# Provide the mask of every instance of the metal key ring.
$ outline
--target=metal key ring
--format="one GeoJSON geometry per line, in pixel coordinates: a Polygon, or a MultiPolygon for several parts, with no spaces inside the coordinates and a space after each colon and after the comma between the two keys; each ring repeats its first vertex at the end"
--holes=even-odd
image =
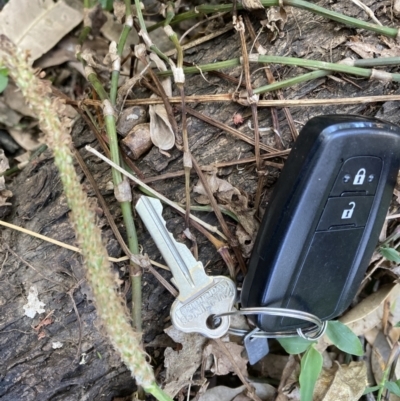
{"type": "MultiPolygon", "coordinates": [[[[323,321],[313,314],[297,310],[281,308],[265,307],[253,307],[251,308],[244,308],[239,310],[217,314],[213,316],[214,319],[225,316],[261,314],[273,316],[277,316],[288,317],[307,321],[316,325],[314,327],[303,329],[299,328],[295,330],[291,330],[279,332],[268,332],[262,331],[254,334],[254,337],[276,338],[300,336],[301,337],[308,340],[316,340],[323,336],[328,323],[323,321]]],[[[229,329],[230,334],[242,336],[248,333],[246,330],[236,329],[229,329]]]]}

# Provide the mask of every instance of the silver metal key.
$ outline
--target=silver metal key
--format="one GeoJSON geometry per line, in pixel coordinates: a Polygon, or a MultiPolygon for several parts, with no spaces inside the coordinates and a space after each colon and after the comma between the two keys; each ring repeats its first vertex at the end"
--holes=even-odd
{"type": "Polygon", "coordinates": [[[209,338],[218,338],[224,335],[229,329],[230,320],[228,316],[220,318],[218,322],[213,322],[212,316],[221,313],[230,311],[236,298],[236,286],[232,280],[223,276],[208,276],[205,272],[202,262],[196,261],[190,251],[184,244],[177,242],[167,229],[165,221],[162,216],[162,204],[158,199],[142,196],[136,205],[136,209],[171,271],[173,276],[172,282],[179,289],[179,295],[172,305],[170,314],[173,325],[178,329],[184,332],[198,332],[209,338]]]}

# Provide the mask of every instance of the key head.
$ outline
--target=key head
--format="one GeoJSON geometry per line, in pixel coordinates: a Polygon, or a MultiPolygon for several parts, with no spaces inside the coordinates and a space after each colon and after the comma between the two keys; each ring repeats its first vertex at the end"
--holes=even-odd
{"type": "MultiPolygon", "coordinates": [[[[392,196],[400,164],[400,127],[375,119],[345,115],[331,115],[313,118],[304,126],[288,158],[265,213],[250,260],[248,273],[244,281],[241,298],[242,307],[268,306],[295,309],[311,313],[323,320],[330,320],[341,314],[350,304],[357,291],[376,245],[392,196]]],[[[266,331],[277,331],[308,327],[309,324],[296,319],[259,315],[253,318],[256,325],[266,331]]]]}
{"type": "Polygon", "coordinates": [[[221,317],[214,327],[212,323],[212,316],[217,314],[231,311],[236,298],[236,287],[233,281],[226,277],[222,276],[213,276],[211,284],[194,295],[189,299],[182,303],[178,298],[172,305],[170,314],[173,325],[180,330],[188,333],[197,332],[209,338],[219,338],[226,334],[229,328],[230,322],[229,316],[221,317]]]}

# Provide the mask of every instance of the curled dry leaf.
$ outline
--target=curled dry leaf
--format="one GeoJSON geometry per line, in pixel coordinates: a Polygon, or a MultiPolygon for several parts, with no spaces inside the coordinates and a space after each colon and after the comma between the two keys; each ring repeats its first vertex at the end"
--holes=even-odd
{"type": "MultiPolygon", "coordinates": [[[[213,194],[219,199],[227,202],[231,201],[233,196],[236,195],[238,198],[241,194],[240,191],[227,181],[217,177],[217,168],[212,168],[205,172],[205,177],[208,185],[213,194]]],[[[202,195],[196,198],[196,202],[204,204],[209,204],[210,202],[207,196],[207,193],[200,179],[193,189],[195,193],[202,195]]]]}
{"type": "Polygon", "coordinates": [[[119,23],[122,24],[122,21],[125,15],[126,11],[125,3],[123,1],[117,0],[113,2],[113,11],[116,18],[119,23]]]}
{"type": "Polygon", "coordinates": [[[399,17],[400,15],[400,0],[394,0],[393,5],[393,11],[396,17],[399,17]]]}
{"type": "MultiPolygon", "coordinates": [[[[210,370],[217,375],[226,375],[231,372],[235,372],[235,369],[229,359],[226,355],[218,346],[215,342],[211,342],[205,347],[204,352],[204,357],[207,358],[206,370],[210,370]]],[[[243,346],[232,342],[223,343],[230,353],[233,359],[238,367],[245,377],[248,377],[247,366],[248,359],[242,356],[244,348],[243,346]]]]}
{"type": "Polygon", "coordinates": [[[344,401],[356,401],[360,399],[367,385],[367,371],[365,363],[361,361],[362,362],[352,362],[348,365],[344,365],[334,364],[331,369],[323,369],[317,382],[315,387],[313,401],[335,401],[339,400],[344,401]]]}
{"type": "MultiPolygon", "coordinates": [[[[11,203],[7,202],[8,198],[12,197],[12,192],[6,189],[4,176],[0,176],[0,207],[3,206],[11,205],[11,203]]],[[[9,164],[8,160],[5,155],[3,149],[0,149],[0,174],[5,172],[9,167],[9,164]]]]}
{"type": "Polygon", "coordinates": [[[271,41],[274,41],[277,37],[281,37],[284,35],[282,31],[287,21],[287,15],[286,11],[284,7],[269,7],[267,14],[267,19],[261,21],[261,25],[269,29],[273,35],[272,36],[271,41]]]}
{"type": "Polygon", "coordinates": [[[389,300],[391,304],[397,303],[400,296],[400,284],[395,284],[382,287],[377,292],[370,295],[343,316],[340,321],[345,324],[358,336],[363,335],[373,328],[376,327],[380,328],[384,311],[384,301],[389,300]]]}
{"type": "Polygon", "coordinates": [[[101,28],[105,23],[107,20],[106,16],[104,15],[103,10],[100,3],[97,3],[96,5],[90,8],[86,9],[84,9],[84,24],[85,26],[89,26],[91,29],[91,35],[96,36],[99,34],[101,28]]]}
{"type": "Polygon", "coordinates": [[[151,149],[152,145],[153,145],[150,136],[150,124],[146,123],[137,125],[136,125],[122,141],[122,144],[126,147],[128,156],[130,156],[135,160],[139,159],[139,157],[151,149]]]}
{"type": "MultiPolygon", "coordinates": [[[[238,401],[237,397],[242,394],[246,393],[246,388],[243,384],[242,386],[235,388],[231,388],[224,386],[216,386],[211,389],[206,391],[203,395],[200,396],[199,401],[231,401],[235,399],[238,401]]],[[[252,386],[255,390],[256,394],[261,400],[266,401],[273,401],[276,393],[274,387],[267,383],[253,382],[249,381],[252,386]]],[[[251,400],[247,397],[245,399],[240,397],[240,400],[251,400]]]]}
{"type": "MultiPolygon", "coordinates": [[[[163,104],[149,105],[150,125],[150,131],[153,144],[161,150],[169,150],[175,145],[175,134],[169,121],[167,112],[163,104]]],[[[155,54],[151,54],[151,59],[160,71],[164,71],[167,69],[164,62],[155,54]]],[[[167,96],[172,96],[171,78],[162,79],[161,83],[167,96]]],[[[158,96],[152,95],[153,98],[158,96]]]]}
{"type": "MultiPolygon", "coordinates": [[[[236,233],[239,241],[242,247],[243,252],[247,255],[251,252],[254,243],[255,237],[259,224],[254,217],[254,210],[250,209],[249,210],[247,197],[241,193],[239,189],[235,187],[227,181],[217,177],[217,168],[212,168],[205,172],[205,177],[208,185],[220,204],[224,205],[224,207],[236,215],[241,227],[238,227],[236,233]]],[[[201,196],[196,197],[196,201],[201,204],[209,204],[210,202],[202,182],[199,180],[193,190],[193,191],[201,196]]]]}
{"type": "Polygon", "coordinates": [[[4,100],[8,107],[9,107],[17,113],[34,118],[37,117],[31,108],[29,107],[24,98],[21,91],[12,83],[10,82],[5,90],[3,94],[4,96],[4,100]]]}
{"type": "Polygon", "coordinates": [[[7,3],[0,14],[0,34],[4,34],[8,36],[15,45],[24,50],[28,50],[32,62],[51,49],[69,32],[83,20],[82,3],[76,0],[60,1],[56,2],[52,0],[30,0],[28,7],[25,0],[12,0],[7,3]]]}
{"type": "Polygon", "coordinates": [[[188,334],[180,331],[171,326],[164,331],[177,343],[182,344],[182,350],[176,351],[171,348],[166,348],[164,355],[165,356],[164,363],[166,370],[166,377],[164,390],[173,398],[180,390],[191,382],[192,376],[196,371],[202,362],[202,351],[207,339],[201,335],[194,333],[188,334]]]}
{"type": "MultiPolygon", "coordinates": [[[[122,24],[117,21],[115,21],[114,17],[111,13],[105,12],[104,14],[107,20],[100,30],[104,37],[111,42],[112,41],[118,42],[122,32],[124,28],[122,24]]],[[[129,54],[130,50],[130,46],[138,43],[139,39],[135,29],[132,29],[129,33],[127,39],[125,49],[123,53],[123,57],[129,54]]]]}
{"type": "Polygon", "coordinates": [[[400,46],[395,40],[385,39],[382,38],[386,46],[377,46],[360,40],[359,41],[357,37],[352,39],[355,40],[346,44],[346,45],[363,59],[369,58],[380,57],[400,57],[400,46]]]}
{"type": "Polygon", "coordinates": [[[175,142],[175,135],[172,128],[171,124],[170,124],[166,110],[163,104],[159,104],[155,105],[151,105],[149,108],[150,122],[150,129],[151,139],[153,143],[157,147],[162,150],[169,150],[174,146],[175,142]]]}
{"type": "Polygon", "coordinates": [[[19,122],[21,118],[21,115],[8,106],[3,100],[0,100],[0,122],[1,124],[6,126],[7,127],[15,127],[19,122]]]}

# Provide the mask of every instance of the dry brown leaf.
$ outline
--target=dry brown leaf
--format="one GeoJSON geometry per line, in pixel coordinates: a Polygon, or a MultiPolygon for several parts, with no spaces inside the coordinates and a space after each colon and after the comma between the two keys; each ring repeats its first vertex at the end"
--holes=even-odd
{"type": "Polygon", "coordinates": [[[5,102],[10,108],[19,113],[25,116],[28,116],[33,118],[37,117],[31,108],[29,107],[24,98],[21,91],[12,83],[9,83],[3,94],[5,102]]]}
{"type": "Polygon", "coordinates": [[[0,98],[0,123],[6,126],[7,127],[15,127],[19,122],[21,118],[20,114],[16,112],[4,102],[0,98]]]}
{"type": "MultiPolygon", "coordinates": [[[[64,38],[52,49],[35,62],[34,66],[43,69],[59,65],[66,62],[76,61],[76,47],[78,44],[78,39],[70,35],[64,38]]],[[[93,50],[100,59],[104,58],[104,57],[108,51],[108,46],[105,40],[99,37],[96,37],[91,40],[87,39],[83,45],[82,50],[89,48],[93,50]]]]}
{"type": "Polygon", "coordinates": [[[182,345],[182,350],[176,351],[171,348],[166,348],[164,355],[165,357],[164,364],[166,368],[166,377],[164,390],[173,398],[180,390],[191,382],[192,376],[196,371],[202,362],[202,354],[203,348],[207,340],[204,336],[194,333],[188,334],[180,331],[172,326],[164,330],[175,342],[182,345]]]}
{"type": "Polygon", "coordinates": [[[58,41],[80,23],[83,19],[82,6],[81,2],[73,0],[55,2],[52,0],[10,0],[4,7],[0,14],[0,34],[5,34],[18,46],[24,50],[28,50],[30,54],[30,58],[32,62],[37,59],[56,45],[58,41]]]}
{"type": "Polygon", "coordinates": [[[379,327],[383,316],[383,310],[384,302],[387,298],[392,303],[400,297],[400,284],[395,284],[382,287],[376,292],[366,298],[338,320],[347,325],[357,336],[363,335],[374,327],[379,327]]]}
{"type": "Polygon", "coordinates": [[[261,21],[262,26],[268,28],[273,35],[270,40],[273,41],[278,37],[282,37],[284,35],[282,31],[287,21],[287,13],[284,7],[269,7],[267,14],[267,19],[261,21]]]}
{"type": "Polygon", "coordinates": [[[244,257],[246,258],[250,257],[250,255],[254,246],[255,236],[250,234],[246,232],[242,226],[243,225],[238,224],[236,227],[236,237],[240,245],[240,247],[244,257]]]}
{"type": "Polygon", "coordinates": [[[14,128],[9,128],[9,133],[11,136],[24,150],[29,151],[36,150],[44,141],[44,135],[38,136],[27,130],[23,130],[14,128]]]}
{"type": "MultiPolygon", "coordinates": [[[[0,174],[5,172],[8,168],[9,170],[9,163],[7,158],[4,153],[4,150],[2,149],[0,149],[0,174]]],[[[0,187],[0,189],[4,189],[2,188],[0,187]]]]}
{"type": "Polygon", "coordinates": [[[400,16],[400,0],[394,0],[393,5],[393,12],[397,18],[398,17],[400,16]]]}
{"type": "MultiPolygon", "coordinates": [[[[5,184],[5,180],[4,176],[0,176],[0,206],[2,206],[11,205],[11,204],[7,202],[7,198],[11,197],[12,196],[12,192],[7,190],[5,184]]],[[[0,149],[0,174],[4,172],[8,169],[9,169],[9,163],[7,158],[4,153],[4,149],[0,149]]]]}
{"type": "MultiPolygon", "coordinates": [[[[223,386],[216,386],[211,389],[206,391],[203,395],[200,396],[199,401],[232,401],[236,397],[242,393],[246,392],[246,388],[243,384],[242,386],[235,388],[231,388],[223,386]]],[[[264,401],[270,401],[274,400],[275,395],[276,391],[272,385],[266,383],[252,382],[250,380],[250,384],[255,388],[256,395],[264,401]]]]}
{"type": "MultiPolygon", "coordinates": [[[[161,150],[169,150],[175,145],[175,134],[169,121],[167,112],[165,108],[164,104],[149,105],[150,125],[150,131],[153,144],[161,150]]],[[[167,96],[172,96],[172,87],[171,78],[162,79],[161,83],[167,96]]],[[[150,57],[152,61],[154,61],[158,69],[161,71],[167,70],[166,65],[156,54],[152,53],[150,57]]],[[[152,95],[151,98],[156,98],[156,95],[152,95]]]]}
{"type": "MultiPolygon", "coordinates": [[[[100,31],[107,40],[112,41],[118,42],[123,29],[124,29],[123,25],[118,22],[114,20],[114,16],[110,13],[104,13],[107,19],[106,23],[102,27],[100,31]]],[[[139,39],[135,29],[132,29],[129,33],[127,39],[124,53],[123,54],[125,57],[130,51],[130,45],[134,45],[139,43],[139,39]]]]}
{"type": "Polygon", "coordinates": [[[378,56],[383,57],[400,57],[400,46],[393,40],[386,39],[382,39],[388,48],[381,46],[378,47],[367,43],[361,42],[351,42],[347,43],[347,46],[362,58],[373,58],[378,56]]]}
{"type": "Polygon", "coordinates": [[[313,401],[356,401],[360,399],[367,385],[367,370],[364,362],[352,362],[348,365],[344,365],[334,364],[331,369],[323,369],[317,382],[315,387],[313,401]]]}
{"type": "Polygon", "coordinates": [[[375,54],[379,54],[378,50],[375,46],[368,43],[360,42],[350,42],[346,44],[348,45],[347,46],[362,58],[364,59],[367,58],[373,58],[375,54]]]}
{"type": "Polygon", "coordinates": [[[122,24],[122,21],[125,16],[126,12],[126,9],[125,4],[123,1],[119,0],[115,0],[113,3],[113,11],[116,18],[119,23],[122,24]]]}
{"type": "Polygon", "coordinates": [[[270,353],[270,354],[266,355],[263,359],[252,368],[254,368],[260,371],[260,375],[263,377],[269,377],[273,379],[279,380],[282,378],[282,374],[284,369],[287,364],[289,357],[288,355],[280,355],[270,353]]]}
{"type": "MultiPolygon", "coordinates": [[[[239,197],[241,195],[240,191],[227,181],[217,177],[217,168],[212,168],[204,174],[208,185],[212,193],[216,195],[220,199],[228,203],[232,198],[235,195],[239,197]]],[[[200,179],[193,189],[195,193],[202,195],[201,197],[195,198],[198,199],[201,201],[198,203],[204,203],[209,204],[210,202],[207,196],[207,192],[204,187],[200,179]]]]}
{"type": "MultiPolygon", "coordinates": [[[[226,375],[231,372],[235,372],[235,369],[232,365],[229,359],[224,352],[220,349],[216,343],[212,342],[207,345],[204,350],[204,357],[209,358],[209,364],[205,369],[210,370],[217,375],[226,375]]],[[[230,353],[236,364],[244,376],[248,376],[247,368],[247,364],[248,360],[247,357],[242,357],[242,353],[244,349],[243,346],[232,342],[223,343],[230,353]]]]}
{"type": "Polygon", "coordinates": [[[160,149],[163,150],[169,150],[174,146],[175,142],[175,135],[172,128],[171,124],[170,124],[166,110],[163,104],[158,104],[149,106],[150,124],[150,131],[152,143],[160,149]]]}

